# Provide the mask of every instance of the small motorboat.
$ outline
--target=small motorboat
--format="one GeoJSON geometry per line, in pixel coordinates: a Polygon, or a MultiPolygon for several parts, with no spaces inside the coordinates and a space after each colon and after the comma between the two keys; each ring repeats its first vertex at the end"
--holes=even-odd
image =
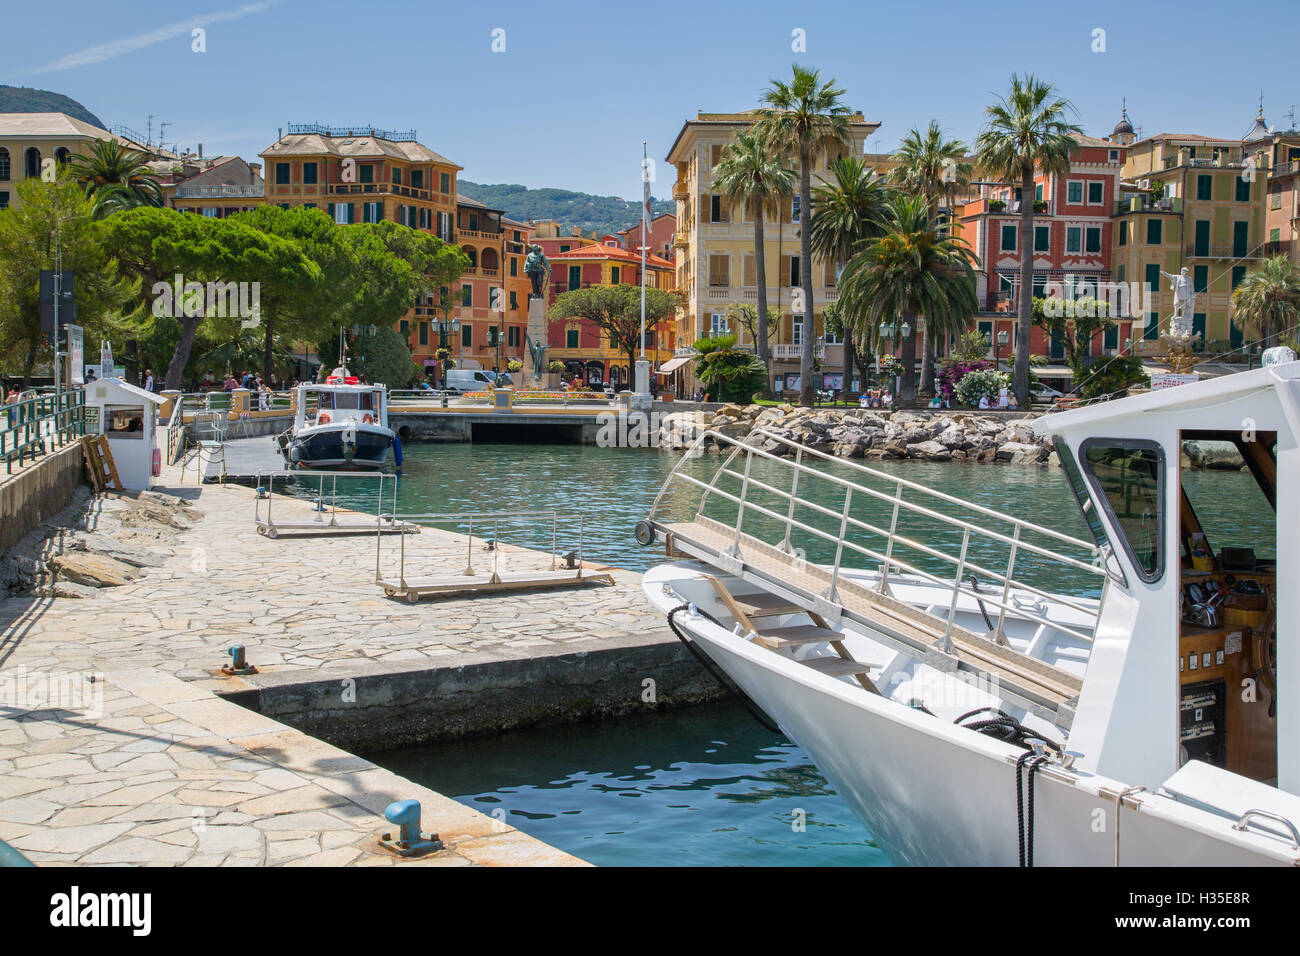
{"type": "Polygon", "coordinates": [[[322,469],[382,469],[393,449],[396,466],[401,464],[400,441],[388,426],[387,389],[383,384],[362,384],[340,367],[322,384],[302,384],[295,389],[294,425],[277,439],[290,467],[322,469]]]}

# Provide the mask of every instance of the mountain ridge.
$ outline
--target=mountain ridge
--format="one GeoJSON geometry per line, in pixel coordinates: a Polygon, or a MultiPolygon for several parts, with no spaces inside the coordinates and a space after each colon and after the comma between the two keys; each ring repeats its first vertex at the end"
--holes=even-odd
{"type": "MultiPolygon", "coordinates": [[[[457,185],[461,194],[491,207],[504,210],[507,216],[520,221],[556,219],[565,227],[580,227],[584,233],[613,234],[639,221],[640,202],[612,196],[600,196],[579,191],[546,187],[533,189],[519,184],[481,184],[459,178],[457,185]]],[[[675,201],[651,198],[651,214],[676,213],[675,201]]]]}
{"type": "Polygon", "coordinates": [[[0,85],[0,113],[28,113],[61,112],[105,130],[109,129],[99,118],[79,102],[63,94],[41,89],[4,85],[0,85]]]}

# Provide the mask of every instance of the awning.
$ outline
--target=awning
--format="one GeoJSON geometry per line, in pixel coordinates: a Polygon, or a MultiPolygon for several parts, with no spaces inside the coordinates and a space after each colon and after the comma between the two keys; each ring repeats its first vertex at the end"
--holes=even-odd
{"type": "Polygon", "coordinates": [[[1042,366],[1030,366],[1030,373],[1037,377],[1048,378],[1072,378],[1074,373],[1068,366],[1060,365],[1044,365],[1042,366]]]}
{"type": "Polygon", "coordinates": [[[674,357],[662,365],[655,373],[664,375],[669,374],[691,361],[691,356],[683,356],[681,357],[674,357]]]}

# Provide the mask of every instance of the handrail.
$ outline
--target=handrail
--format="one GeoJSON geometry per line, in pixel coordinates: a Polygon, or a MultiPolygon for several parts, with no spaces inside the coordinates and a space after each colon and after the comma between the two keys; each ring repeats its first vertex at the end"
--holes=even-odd
{"type": "MultiPolygon", "coordinates": [[[[390,514],[380,514],[378,518],[392,522],[408,522],[414,524],[468,524],[466,535],[467,563],[464,575],[473,575],[473,530],[475,522],[492,525],[493,557],[493,573],[497,572],[500,549],[499,524],[503,521],[510,523],[524,520],[536,525],[539,518],[549,518],[551,523],[551,570],[555,570],[558,553],[558,522],[578,520],[577,568],[582,569],[585,556],[585,513],[565,514],[555,510],[507,510],[492,512],[468,512],[452,515],[436,513],[399,513],[395,511],[390,514]]],[[[400,535],[398,582],[403,589],[407,587],[405,575],[405,535],[400,535]]],[[[380,571],[382,536],[376,534],[376,583],[381,580],[380,571]]]]}
{"type": "MultiPolygon", "coordinates": [[[[1103,550],[1093,543],[952,496],[917,483],[809,448],[765,429],[755,429],[746,440],[710,430],[703,432],[667,477],[654,500],[648,517],[655,519],[671,483],[677,482],[701,489],[695,517],[706,518],[705,507],[711,495],[736,504],[735,537],[728,550],[733,557],[740,557],[741,528],[746,515],[763,516],[785,528],[778,549],[791,553],[791,536],[794,529],[835,545],[835,557],[827,567],[830,583],[825,596],[835,602],[845,553],[858,554],[881,564],[878,589],[888,594],[888,576],[896,569],[952,590],[944,644],[951,633],[960,594],[965,593],[1001,609],[993,637],[1001,642],[1005,617],[1039,619],[1016,601],[1020,591],[1048,599],[1096,623],[1112,581],[1103,550]],[[1026,553],[1101,579],[1101,597],[1095,604],[1048,592],[1015,577],[1016,564],[1026,553]],[[958,556],[907,535],[899,528],[902,513],[934,521],[962,533],[961,552],[958,556]],[[707,481],[682,471],[682,462],[707,441],[732,447],[707,481]],[[843,507],[820,504],[799,493],[799,477],[826,482],[844,492],[843,507]],[[893,506],[888,529],[850,513],[855,495],[893,506]],[[810,454],[892,487],[890,493],[804,463],[810,454]],[[1005,569],[990,568],[970,554],[974,541],[1009,547],[1005,569]],[[756,457],[787,468],[793,477],[788,491],[753,473],[752,463],[756,457]],[[954,578],[948,579],[899,556],[899,548],[954,566],[954,578]],[[960,508],[966,515],[946,513],[903,497],[905,489],[960,508]],[[1089,555],[1085,560],[1024,538],[1026,533],[1041,535],[1089,555]],[[795,459],[775,454],[752,443],[755,434],[795,449],[795,459]],[[823,530],[796,516],[796,506],[835,522],[839,533],[823,530]],[[976,591],[963,582],[971,573],[1001,585],[1000,596],[976,591]],[[850,539],[850,529],[879,537],[884,543],[883,551],[850,539]],[[752,498],[755,491],[771,494],[781,503],[768,507],[752,498]],[[724,476],[740,483],[737,495],[718,485],[724,476]],[[1010,534],[988,527],[990,519],[1011,526],[1010,534]],[[740,453],[746,455],[743,471],[732,465],[740,453]]],[[[1091,644],[1092,634],[1051,620],[1051,628],[1091,644]]]]}
{"type": "Polygon", "coordinates": [[[36,394],[11,404],[0,406],[3,425],[0,429],[0,457],[4,457],[7,473],[12,473],[15,458],[20,468],[28,458],[33,459],[79,438],[85,434],[85,407],[84,390],[77,388],[56,393],[36,394]]]}

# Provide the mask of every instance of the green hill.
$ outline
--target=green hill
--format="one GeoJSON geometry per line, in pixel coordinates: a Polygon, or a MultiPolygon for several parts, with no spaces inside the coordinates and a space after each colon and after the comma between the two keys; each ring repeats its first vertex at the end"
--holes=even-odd
{"type": "MultiPolygon", "coordinates": [[[[640,205],[638,201],[553,188],[531,189],[518,184],[479,184],[460,179],[457,184],[460,194],[497,209],[503,209],[507,216],[520,221],[544,219],[557,219],[566,227],[579,227],[586,233],[614,234],[638,221],[640,205]]],[[[675,213],[675,203],[670,201],[651,198],[651,214],[675,213]]]]}
{"type": "Polygon", "coordinates": [[[22,113],[61,112],[83,121],[104,129],[108,128],[101,120],[78,102],[64,95],[50,91],[31,88],[0,85],[0,113],[22,113]]]}

